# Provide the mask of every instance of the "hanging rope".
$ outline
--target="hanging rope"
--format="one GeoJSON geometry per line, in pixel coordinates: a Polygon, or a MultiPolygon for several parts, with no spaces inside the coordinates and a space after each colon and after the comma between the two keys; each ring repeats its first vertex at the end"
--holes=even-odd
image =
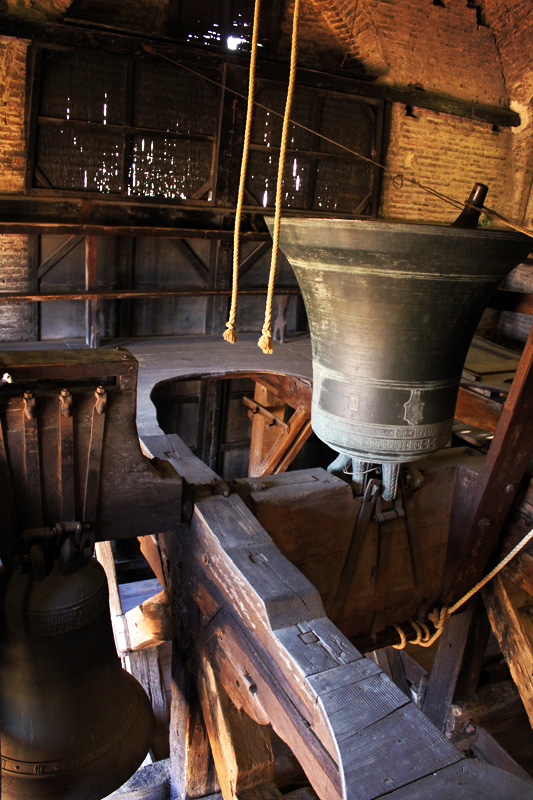
{"type": "MultiPolygon", "coordinates": [[[[434,610],[428,617],[435,627],[435,633],[430,636],[428,626],[419,620],[410,620],[409,623],[413,628],[418,636],[410,643],[429,648],[441,635],[446,621],[474,595],[488,583],[533,539],[533,528],[522,539],[494,568],[452,606],[434,610]]],[[[396,649],[404,649],[408,640],[402,626],[395,624],[395,628],[400,637],[400,643],[392,646],[396,649]]]]}
{"type": "Polygon", "coordinates": [[[238,286],[239,260],[240,229],[248,158],[254,100],[255,75],[260,7],[261,0],[255,0],[253,32],[252,38],[247,110],[242,158],[234,230],[233,264],[232,281],[232,292],[229,316],[223,336],[226,341],[234,344],[237,340],[237,333],[235,329],[238,286]]]}
{"type": "Polygon", "coordinates": [[[283,172],[286,148],[289,130],[292,101],[296,72],[298,24],[300,0],[295,0],[293,22],[289,81],[288,86],[279,156],[275,206],[275,214],[273,234],[272,256],[268,284],[265,317],[261,336],[258,343],[264,354],[273,354],[273,349],[271,325],[274,285],[277,264],[280,222],[281,218],[281,201],[283,178],[283,172]]]}

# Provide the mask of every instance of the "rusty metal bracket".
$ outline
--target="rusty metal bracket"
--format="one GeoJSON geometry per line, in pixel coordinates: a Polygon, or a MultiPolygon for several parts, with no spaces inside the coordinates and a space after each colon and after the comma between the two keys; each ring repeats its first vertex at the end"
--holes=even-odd
{"type": "Polygon", "coordinates": [[[59,490],[61,500],[61,523],[72,522],[76,519],[75,499],[74,456],[73,404],[73,398],[71,392],[65,388],[60,391],[59,400],[59,490]]]}
{"type": "Polygon", "coordinates": [[[94,528],[96,520],[102,456],[105,421],[105,412],[107,404],[107,391],[100,385],[95,392],[95,402],[93,409],[89,449],[88,454],[82,517],[82,522],[90,526],[87,532],[82,538],[80,548],[84,554],[94,547],[95,533],[94,528]]]}
{"type": "Polygon", "coordinates": [[[424,561],[419,530],[416,517],[416,511],[414,499],[414,492],[416,488],[416,478],[408,467],[406,470],[401,470],[399,479],[401,495],[405,511],[405,522],[412,569],[415,585],[418,588],[425,586],[426,579],[424,561]]]}
{"type": "Polygon", "coordinates": [[[374,511],[372,515],[372,521],[379,524],[401,518],[405,517],[405,512],[401,497],[397,497],[392,501],[393,503],[392,507],[387,509],[382,509],[382,499],[380,494],[378,494],[375,504],[374,511]]]}
{"type": "Polygon", "coordinates": [[[0,418],[0,501],[2,509],[2,526],[3,530],[0,554],[2,562],[6,563],[11,560],[17,536],[17,517],[14,499],[11,475],[7,458],[3,426],[3,422],[0,418]]]}
{"type": "Polygon", "coordinates": [[[39,435],[36,398],[32,392],[26,391],[23,396],[24,458],[24,466],[27,506],[25,516],[26,526],[31,527],[43,527],[42,493],[40,459],[39,435]]]}
{"type": "Polygon", "coordinates": [[[368,481],[345,560],[335,595],[329,613],[332,619],[341,619],[351,584],[365,539],[368,526],[372,518],[376,504],[380,497],[381,481],[373,478],[368,481]]]}
{"type": "Polygon", "coordinates": [[[265,418],[269,425],[270,426],[276,426],[285,431],[289,431],[289,424],[284,422],[273,414],[267,408],[256,401],[244,396],[243,398],[243,402],[252,412],[250,416],[257,414],[265,418]]]}

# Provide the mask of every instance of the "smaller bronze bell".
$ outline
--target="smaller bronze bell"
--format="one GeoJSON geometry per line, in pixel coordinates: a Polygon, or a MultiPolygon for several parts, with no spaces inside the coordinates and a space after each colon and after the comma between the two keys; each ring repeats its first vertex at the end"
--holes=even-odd
{"type": "Polygon", "coordinates": [[[96,560],[91,559],[69,575],[62,574],[57,559],[47,576],[40,581],[18,568],[11,571],[0,568],[0,603],[2,627],[2,645],[0,651],[0,700],[2,779],[2,800],[98,800],[122,785],[141,763],[150,746],[153,729],[153,712],[144,691],[134,678],[122,669],[114,644],[109,614],[107,581],[104,570],[96,560]]]}

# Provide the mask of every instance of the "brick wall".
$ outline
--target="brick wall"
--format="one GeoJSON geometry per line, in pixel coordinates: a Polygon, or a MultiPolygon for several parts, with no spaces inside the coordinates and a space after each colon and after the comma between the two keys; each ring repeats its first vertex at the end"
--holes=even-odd
{"type": "Polygon", "coordinates": [[[52,21],[61,20],[71,4],[73,0],[6,0],[7,11],[10,13],[35,19],[40,19],[52,21]]]}
{"type": "MultiPolygon", "coordinates": [[[[500,55],[492,29],[479,23],[481,18],[475,8],[469,8],[465,0],[444,0],[445,6],[434,5],[432,0],[349,0],[308,0],[341,43],[368,72],[377,76],[378,82],[405,88],[413,86],[462,100],[505,106],[508,99],[500,55]]],[[[413,109],[414,117],[408,116],[404,106],[395,104],[392,109],[386,166],[394,172],[401,172],[459,200],[465,200],[475,180],[488,183],[490,188],[489,202],[501,213],[511,214],[513,210],[513,183],[516,161],[513,156],[516,141],[508,129],[494,133],[491,126],[417,108],[413,109]]],[[[395,189],[390,178],[384,178],[380,215],[395,220],[446,223],[457,217],[456,209],[405,183],[402,190],[395,189]]],[[[513,0],[518,5],[525,5],[525,0],[513,0]]]]}
{"type": "Polygon", "coordinates": [[[27,43],[0,36],[0,193],[21,193],[24,186],[25,152],[24,119],[25,79],[27,43]]]}
{"type": "MultiPolygon", "coordinates": [[[[24,186],[25,154],[24,119],[25,78],[27,43],[0,37],[0,193],[22,193],[24,186]]],[[[34,288],[29,274],[28,237],[16,235],[0,235],[0,291],[19,291],[34,288]]],[[[0,341],[22,341],[34,337],[33,318],[33,311],[27,303],[0,304],[0,341]]]]}
{"type": "Polygon", "coordinates": [[[484,15],[495,34],[501,58],[506,87],[512,105],[522,116],[522,126],[514,131],[513,144],[513,168],[515,179],[512,184],[513,190],[513,215],[519,221],[523,221],[528,227],[532,227],[533,203],[531,188],[533,175],[533,65],[531,45],[533,38],[533,5],[527,0],[484,0],[483,5],[484,15]]]}
{"type": "MultiPolygon", "coordinates": [[[[403,105],[393,104],[387,162],[388,168],[408,175],[461,202],[467,198],[474,183],[478,181],[489,185],[488,205],[509,216],[512,212],[512,196],[508,189],[513,163],[512,151],[513,135],[509,130],[493,131],[491,125],[423,109],[413,108],[414,117],[408,116],[403,105]]],[[[451,223],[458,215],[456,208],[442,202],[404,180],[402,188],[396,188],[388,175],[383,182],[381,213],[384,217],[401,221],[451,223]]]]}
{"type": "MultiPolygon", "coordinates": [[[[30,290],[34,288],[34,279],[30,272],[30,262],[28,250],[30,245],[28,236],[0,234],[0,291],[5,292],[30,290]]],[[[33,304],[23,303],[1,303],[0,308],[0,341],[25,341],[37,338],[35,324],[36,309],[33,304]]]]}

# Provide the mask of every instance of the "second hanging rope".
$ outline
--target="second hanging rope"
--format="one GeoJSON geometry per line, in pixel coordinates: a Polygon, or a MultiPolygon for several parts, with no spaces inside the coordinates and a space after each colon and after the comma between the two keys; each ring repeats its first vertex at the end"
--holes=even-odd
{"type": "Polygon", "coordinates": [[[271,327],[274,286],[277,265],[282,193],[284,163],[290,123],[290,117],[296,72],[298,24],[300,0],[295,0],[292,37],[289,81],[283,123],[279,157],[275,205],[275,214],[272,239],[272,254],[268,284],[265,316],[261,336],[258,343],[264,354],[273,354],[272,332],[271,327]]]}

